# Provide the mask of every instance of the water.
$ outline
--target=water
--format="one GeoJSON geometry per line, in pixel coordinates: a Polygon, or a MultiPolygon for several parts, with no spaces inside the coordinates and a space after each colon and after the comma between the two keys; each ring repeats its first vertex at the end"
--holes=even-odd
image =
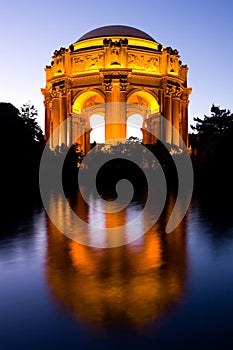
{"type": "MultiPolygon", "coordinates": [[[[158,221],[149,232],[131,244],[109,249],[100,249],[83,246],[62,235],[50,221],[39,202],[30,201],[26,207],[18,203],[11,207],[10,218],[3,216],[0,241],[0,350],[89,349],[209,349],[233,349],[232,323],[233,319],[233,225],[232,204],[227,203],[224,196],[220,198],[212,193],[211,197],[201,193],[194,196],[187,214],[182,222],[172,234],[165,234],[164,229],[171,210],[173,196],[169,199],[167,207],[158,221]]],[[[142,209],[142,203],[136,200],[119,216],[110,217],[96,214],[76,198],[71,201],[74,208],[87,222],[93,221],[99,224],[104,221],[107,226],[113,226],[135,216],[142,209]]],[[[134,230],[143,230],[143,222],[134,230]]],[[[59,207],[59,197],[54,202],[59,207]]],[[[65,218],[60,210],[61,221],[65,218]]]]}

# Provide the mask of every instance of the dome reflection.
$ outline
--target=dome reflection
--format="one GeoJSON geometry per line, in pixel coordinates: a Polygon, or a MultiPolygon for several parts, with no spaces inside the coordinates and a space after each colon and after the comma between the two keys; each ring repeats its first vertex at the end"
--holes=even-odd
{"type": "MultiPolygon", "coordinates": [[[[88,323],[113,325],[118,324],[141,324],[158,318],[178,302],[182,296],[186,269],[186,254],[185,219],[173,233],[164,234],[165,221],[171,209],[172,197],[163,215],[154,227],[138,240],[128,245],[107,249],[98,249],[82,245],[67,238],[48,220],[48,238],[47,273],[50,289],[57,302],[69,309],[78,318],[88,323]]],[[[110,225],[122,223],[130,216],[134,215],[135,206],[131,206],[117,215],[105,214],[105,225],[110,225]]],[[[90,220],[88,207],[80,204],[80,198],[78,204],[82,217],[90,220]]],[[[138,210],[139,204],[135,204],[138,210]]]]}

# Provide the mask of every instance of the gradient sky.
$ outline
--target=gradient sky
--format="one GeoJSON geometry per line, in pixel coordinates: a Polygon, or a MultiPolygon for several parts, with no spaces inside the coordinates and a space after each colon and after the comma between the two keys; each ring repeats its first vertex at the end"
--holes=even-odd
{"type": "Polygon", "coordinates": [[[43,98],[40,89],[45,87],[45,77],[44,66],[50,64],[53,52],[61,47],[67,47],[88,31],[101,26],[116,24],[127,25],[135,27],[146,32],[163,45],[175,48],[179,51],[182,62],[189,66],[188,85],[194,89],[190,97],[189,114],[189,124],[193,124],[193,117],[197,116],[210,115],[210,108],[213,103],[223,108],[229,109],[233,112],[233,6],[232,0],[214,1],[206,0],[198,1],[169,1],[145,0],[141,1],[123,0],[112,1],[100,0],[96,1],[72,0],[68,1],[50,0],[45,1],[13,0],[0,1],[0,102],[10,102],[18,108],[28,101],[35,105],[39,113],[38,120],[43,130],[44,127],[44,115],[43,98]]]}

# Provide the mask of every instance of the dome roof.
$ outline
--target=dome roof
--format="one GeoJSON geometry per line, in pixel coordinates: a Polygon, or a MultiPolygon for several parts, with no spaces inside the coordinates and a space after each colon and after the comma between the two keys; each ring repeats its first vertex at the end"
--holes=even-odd
{"type": "Polygon", "coordinates": [[[129,37],[134,37],[149,40],[155,42],[156,42],[151,36],[144,32],[140,30],[133,27],[122,25],[107,25],[109,26],[105,26],[97,28],[88,32],[78,39],[77,42],[78,42],[89,39],[100,37],[118,36],[129,37]]]}

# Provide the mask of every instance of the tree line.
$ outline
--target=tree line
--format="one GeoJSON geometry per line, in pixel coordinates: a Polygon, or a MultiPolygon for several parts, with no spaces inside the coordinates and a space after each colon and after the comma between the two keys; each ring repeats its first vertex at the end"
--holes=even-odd
{"type": "MultiPolygon", "coordinates": [[[[1,186],[2,192],[15,191],[37,191],[39,188],[38,176],[41,156],[45,146],[45,141],[43,132],[37,121],[38,115],[37,108],[28,102],[18,109],[10,103],[0,102],[1,134],[0,142],[1,148],[1,186]]],[[[232,162],[233,140],[233,115],[229,110],[223,109],[213,104],[210,110],[210,116],[196,117],[194,119],[195,125],[191,125],[193,132],[189,134],[189,144],[191,151],[191,158],[193,165],[195,176],[197,182],[207,182],[213,185],[220,181],[231,186],[233,173],[231,164],[232,162]]],[[[174,163],[173,161],[174,157],[182,157],[182,153],[179,153],[175,145],[168,145],[165,147],[159,140],[156,144],[150,145],[146,145],[159,161],[165,172],[166,177],[175,174],[174,163]]],[[[78,169],[83,156],[78,149],[77,145],[73,145],[69,151],[64,167],[64,182],[71,183],[76,181],[78,169]]],[[[113,162],[106,165],[105,169],[106,173],[102,170],[102,175],[103,179],[109,178],[109,173],[114,173],[114,176],[118,178],[121,174],[119,162],[113,162]]],[[[133,165],[127,166],[125,161],[122,161],[123,172],[130,180],[131,176],[131,167],[134,171],[132,177],[137,184],[137,173],[139,181],[143,176],[133,165]]],[[[62,152],[67,152],[67,148],[63,145],[53,150],[49,150],[51,158],[51,163],[55,161],[62,152]]],[[[132,152],[137,152],[138,144],[133,137],[128,140],[128,148],[132,152]]],[[[113,150],[118,153],[125,150],[123,145],[113,150]]],[[[101,151],[96,153],[96,157],[101,157],[101,151]]],[[[98,179],[100,179],[100,173],[98,179]]]]}
{"type": "Polygon", "coordinates": [[[0,105],[1,131],[0,143],[1,157],[1,193],[20,192],[33,191],[38,189],[38,174],[41,155],[43,151],[45,143],[43,133],[38,123],[37,119],[38,113],[35,107],[29,103],[24,104],[20,109],[18,109],[10,103],[1,102],[0,105]]]}
{"type": "Polygon", "coordinates": [[[189,135],[189,139],[191,150],[192,150],[191,157],[195,174],[196,182],[205,183],[216,189],[221,187],[221,185],[227,185],[230,190],[232,187],[232,178],[233,174],[232,165],[233,139],[233,113],[227,109],[221,109],[220,107],[213,104],[210,110],[211,114],[208,116],[194,118],[195,125],[191,125],[193,132],[189,135]]]}

